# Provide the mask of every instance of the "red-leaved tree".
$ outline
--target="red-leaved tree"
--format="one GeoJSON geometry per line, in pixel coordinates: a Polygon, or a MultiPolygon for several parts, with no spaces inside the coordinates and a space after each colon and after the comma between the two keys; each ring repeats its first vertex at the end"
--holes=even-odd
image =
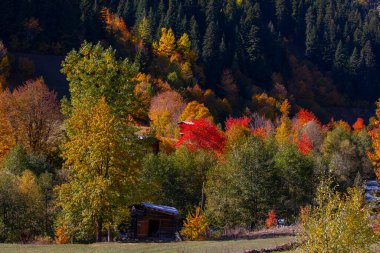
{"type": "Polygon", "coordinates": [[[360,131],[365,127],[364,120],[362,118],[358,118],[357,120],[353,125],[353,129],[356,131],[360,131]]]}
{"type": "Polygon", "coordinates": [[[254,136],[256,136],[260,137],[264,139],[267,138],[268,135],[265,129],[263,128],[254,128],[256,129],[252,129],[252,131],[251,131],[254,136]]]}
{"type": "Polygon", "coordinates": [[[301,153],[305,155],[308,155],[313,149],[313,145],[311,140],[310,139],[307,135],[303,134],[299,140],[298,143],[298,148],[301,153]]]}
{"type": "Polygon", "coordinates": [[[249,128],[249,126],[248,126],[251,120],[251,119],[246,116],[245,116],[238,118],[234,118],[230,117],[226,120],[225,124],[226,128],[225,126],[226,131],[230,130],[233,126],[237,126],[247,128],[249,128]]]}
{"type": "Polygon", "coordinates": [[[311,112],[305,109],[302,109],[297,113],[296,118],[298,122],[297,122],[301,127],[311,121],[314,121],[320,125],[322,125],[321,124],[317,117],[311,112]]]}
{"type": "Polygon", "coordinates": [[[181,130],[181,136],[176,145],[178,147],[185,145],[189,150],[194,151],[201,149],[210,150],[214,151],[217,154],[222,154],[225,146],[226,140],[224,135],[216,126],[205,119],[198,119],[200,120],[195,120],[190,124],[183,124],[180,126],[181,130]]]}

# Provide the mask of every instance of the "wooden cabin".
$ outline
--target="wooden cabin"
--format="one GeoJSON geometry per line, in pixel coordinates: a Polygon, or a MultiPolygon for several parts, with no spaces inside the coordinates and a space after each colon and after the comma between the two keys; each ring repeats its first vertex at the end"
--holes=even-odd
{"type": "Polygon", "coordinates": [[[150,240],[172,240],[176,239],[176,233],[178,230],[178,225],[181,217],[177,209],[173,207],[164,206],[160,205],[156,205],[148,203],[143,203],[130,206],[131,212],[131,220],[130,235],[131,239],[150,240]]]}

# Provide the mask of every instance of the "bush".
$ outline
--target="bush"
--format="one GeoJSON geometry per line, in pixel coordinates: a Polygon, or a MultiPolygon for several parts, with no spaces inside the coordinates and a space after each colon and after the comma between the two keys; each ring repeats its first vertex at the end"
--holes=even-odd
{"type": "Polygon", "coordinates": [[[311,210],[310,214],[306,219],[302,234],[300,236],[301,243],[300,252],[341,253],[351,252],[360,253],[367,253],[371,252],[371,246],[379,240],[371,226],[370,209],[365,205],[362,190],[358,188],[350,188],[346,194],[337,193],[333,191],[324,183],[318,190],[316,206],[311,210]]]}
{"type": "Polygon", "coordinates": [[[66,230],[68,230],[63,226],[61,226],[57,228],[55,232],[55,243],[58,244],[65,244],[69,243],[70,239],[70,238],[67,234],[66,230]]]}
{"type": "Polygon", "coordinates": [[[190,240],[202,240],[206,238],[206,234],[208,225],[205,218],[201,213],[201,212],[200,208],[197,208],[195,214],[188,214],[188,215],[184,224],[184,228],[182,229],[181,234],[190,240]]]}
{"type": "Polygon", "coordinates": [[[52,244],[53,241],[51,237],[49,236],[39,236],[35,237],[35,238],[33,243],[35,244],[42,245],[52,244]]]}
{"type": "Polygon", "coordinates": [[[274,210],[271,210],[268,214],[266,221],[266,224],[267,228],[270,228],[276,225],[277,221],[276,216],[276,214],[274,210]]]}

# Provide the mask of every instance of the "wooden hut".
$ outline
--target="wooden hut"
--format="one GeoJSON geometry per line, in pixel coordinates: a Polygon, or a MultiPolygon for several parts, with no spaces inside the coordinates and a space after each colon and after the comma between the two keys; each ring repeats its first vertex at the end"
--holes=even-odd
{"type": "Polygon", "coordinates": [[[178,230],[178,224],[181,218],[179,213],[177,209],[173,207],[164,206],[160,205],[156,205],[148,203],[142,203],[130,206],[131,212],[131,224],[129,236],[133,239],[150,240],[174,240],[176,237],[176,233],[178,230]]]}

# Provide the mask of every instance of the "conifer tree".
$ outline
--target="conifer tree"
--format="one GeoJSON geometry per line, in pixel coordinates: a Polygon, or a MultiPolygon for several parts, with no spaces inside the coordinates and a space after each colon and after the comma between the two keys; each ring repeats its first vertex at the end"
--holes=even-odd
{"type": "Polygon", "coordinates": [[[315,15],[313,9],[310,7],[308,10],[306,17],[306,33],[305,38],[306,36],[305,45],[305,53],[308,57],[312,57],[315,53],[317,45],[316,46],[317,40],[317,28],[315,22],[315,15]]]}

